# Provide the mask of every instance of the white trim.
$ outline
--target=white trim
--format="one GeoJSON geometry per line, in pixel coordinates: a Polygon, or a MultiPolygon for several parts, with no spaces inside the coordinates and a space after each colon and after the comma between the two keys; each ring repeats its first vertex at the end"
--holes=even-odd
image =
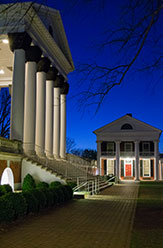
{"type": "Polygon", "coordinates": [[[150,161],[152,160],[148,159],[144,159],[142,160],[143,162],[143,177],[147,178],[151,177],[151,166],[150,161]],[[144,173],[144,161],[149,161],[149,176],[145,176],[144,173]]]}
{"type": "Polygon", "coordinates": [[[107,171],[107,175],[112,174],[114,175],[114,171],[115,167],[114,169],[114,163],[115,159],[109,159],[111,158],[107,159],[107,171]],[[109,170],[109,161],[113,161],[113,165],[112,172],[110,173],[108,172],[109,170]]]}

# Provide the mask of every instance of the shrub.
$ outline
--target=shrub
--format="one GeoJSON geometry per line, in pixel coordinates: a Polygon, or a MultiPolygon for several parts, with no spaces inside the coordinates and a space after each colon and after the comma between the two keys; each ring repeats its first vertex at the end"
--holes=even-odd
{"type": "Polygon", "coordinates": [[[53,206],[55,202],[54,203],[53,195],[52,191],[48,188],[43,188],[45,189],[41,189],[44,194],[45,194],[46,200],[46,206],[49,207],[53,206]]]}
{"type": "Polygon", "coordinates": [[[53,182],[48,186],[51,188],[53,188],[58,187],[62,185],[59,181],[55,181],[53,182]]]}
{"type": "Polygon", "coordinates": [[[24,197],[27,204],[27,214],[32,212],[33,213],[38,212],[39,206],[38,200],[36,198],[31,192],[22,192],[23,197],[24,197]]]}
{"type": "Polygon", "coordinates": [[[0,199],[0,223],[5,222],[10,222],[14,220],[15,215],[15,211],[14,211],[12,202],[7,199],[3,198],[5,197],[3,195],[0,199]]]}
{"type": "Polygon", "coordinates": [[[62,185],[61,187],[60,187],[63,192],[64,196],[64,201],[68,201],[70,198],[69,192],[68,191],[66,187],[62,185]]]}
{"type": "Polygon", "coordinates": [[[0,185],[0,196],[7,194],[7,193],[12,192],[12,189],[10,185],[8,184],[3,184],[5,185],[0,185]]]}
{"type": "Polygon", "coordinates": [[[54,188],[55,190],[55,192],[57,195],[58,204],[60,204],[64,202],[65,200],[64,193],[62,189],[61,190],[61,186],[59,187],[54,188]]]}
{"type": "Polygon", "coordinates": [[[72,189],[78,185],[74,182],[70,182],[66,184],[72,188],[72,189]]]}
{"type": "Polygon", "coordinates": [[[30,174],[27,174],[24,179],[22,189],[22,191],[27,191],[32,190],[36,188],[36,186],[35,182],[33,178],[30,174]]]}
{"type": "Polygon", "coordinates": [[[58,193],[57,193],[55,188],[51,188],[49,189],[53,196],[53,205],[57,205],[59,202],[59,198],[58,193]]]}
{"type": "Polygon", "coordinates": [[[47,204],[47,200],[44,192],[42,191],[44,190],[38,189],[34,189],[30,191],[30,194],[31,192],[38,201],[39,209],[41,208],[45,208],[47,204]]]}
{"type": "Polygon", "coordinates": [[[22,194],[23,193],[15,193],[11,192],[9,193],[4,196],[3,197],[7,200],[11,202],[14,210],[15,215],[15,219],[23,216],[26,215],[27,209],[27,205],[25,199],[22,194]]]}
{"type": "Polygon", "coordinates": [[[49,184],[45,182],[41,182],[37,184],[36,187],[36,188],[41,189],[48,189],[49,188],[49,184]]]}
{"type": "Polygon", "coordinates": [[[66,185],[63,186],[67,189],[69,196],[69,200],[73,198],[73,191],[71,187],[72,186],[66,185]]]}

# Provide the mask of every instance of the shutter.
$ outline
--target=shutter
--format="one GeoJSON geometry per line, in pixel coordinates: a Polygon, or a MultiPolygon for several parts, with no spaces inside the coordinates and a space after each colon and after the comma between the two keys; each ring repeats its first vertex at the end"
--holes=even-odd
{"type": "Polygon", "coordinates": [[[140,177],[144,176],[143,175],[143,162],[144,161],[140,160],[140,177]]]}
{"type": "Polygon", "coordinates": [[[154,161],[152,160],[150,160],[151,170],[151,177],[155,176],[154,175],[154,161]]]}
{"type": "Polygon", "coordinates": [[[121,176],[124,177],[124,160],[121,160],[121,176]]]}
{"type": "Polygon", "coordinates": [[[135,160],[133,160],[133,177],[135,177],[135,160]]]}

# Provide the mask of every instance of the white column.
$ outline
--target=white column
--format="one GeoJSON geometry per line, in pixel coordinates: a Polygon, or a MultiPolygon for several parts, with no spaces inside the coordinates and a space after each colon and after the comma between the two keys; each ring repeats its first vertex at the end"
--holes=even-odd
{"type": "Polygon", "coordinates": [[[119,170],[120,156],[120,141],[116,141],[116,174],[118,181],[119,179],[119,170]]]}
{"type": "Polygon", "coordinates": [[[54,81],[52,80],[47,80],[46,83],[46,115],[45,132],[45,152],[47,157],[51,158],[53,153],[53,93],[54,81]]]}
{"type": "Polygon", "coordinates": [[[137,181],[139,181],[139,142],[137,141],[135,141],[135,176],[137,181]]]}
{"type": "Polygon", "coordinates": [[[63,159],[65,159],[66,155],[66,94],[61,94],[60,97],[60,113],[61,111],[60,120],[60,157],[63,159]]]}
{"type": "Polygon", "coordinates": [[[158,180],[159,180],[159,153],[158,155],[159,151],[158,146],[158,141],[154,141],[154,150],[155,164],[155,179],[158,180]]]}
{"type": "Polygon", "coordinates": [[[11,114],[10,123],[11,121],[10,130],[10,139],[23,140],[23,135],[24,115],[24,89],[25,69],[25,51],[22,49],[18,49],[14,50],[14,55],[13,74],[12,88],[11,107],[11,114]]]}
{"type": "Polygon", "coordinates": [[[60,88],[58,87],[54,87],[54,112],[53,119],[54,117],[53,128],[53,154],[55,158],[59,158],[60,152],[60,88]]]}
{"type": "Polygon", "coordinates": [[[36,104],[36,62],[26,62],[25,79],[25,93],[24,112],[24,129],[23,144],[24,152],[30,154],[34,154],[35,146],[35,124],[36,104]]]}
{"type": "Polygon", "coordinates": [[[37,155],[40,156],[44,156],[45,137],[45,89],[46,77],[46,73],[42,71],[41,72],[37,72],[36,77],[36,82],[37,80],[36,87],[36,127],[35,146],[35,150],[37,155]]]}
{"type": "Polygon", "coordinates": [[[100,164],[101,158],[101,141],[97,141],[97,161],[98,175],[101,175],[101,162],[100,164]]]}

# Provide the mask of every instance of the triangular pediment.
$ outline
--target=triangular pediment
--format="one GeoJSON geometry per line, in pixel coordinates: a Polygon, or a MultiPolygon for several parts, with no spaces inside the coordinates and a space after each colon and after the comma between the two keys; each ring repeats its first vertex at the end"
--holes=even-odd
{"type": "Polygon", "coordinates": [[[74,68],[73,62],[67,39],[64,28],[63,23],[61,18],[60,13],[58,10],[42,5],[38,4],[34,4],[34,8],[36,12],[39,17],[51,34],[53,38],[65,56],[69,62],[72,66],[74,68]]]}
{"type": "Polygon", "coordinates": [[[136,119],[129,115],[126,115],[122,117],[100,128],[94,131],[95,134],[101,134],[112,133],[133,132],[156,132],[160,133],[162,132],[161,130],[150,125],[146,123],[136,119]]]}

